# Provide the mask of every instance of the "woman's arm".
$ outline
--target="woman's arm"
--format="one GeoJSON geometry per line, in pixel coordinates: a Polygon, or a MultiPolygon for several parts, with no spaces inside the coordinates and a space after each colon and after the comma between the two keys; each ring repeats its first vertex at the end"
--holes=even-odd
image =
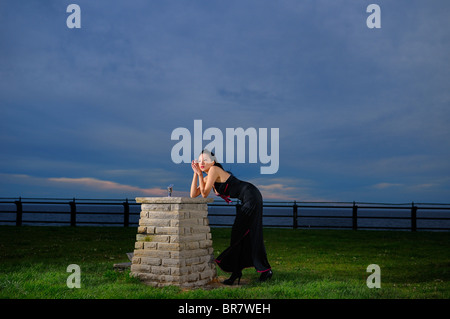
{"type": "Polygon", "coordinates": [[[208,177],[204,178],[202,174],[198,174],[199,184],[199,189],[202,196],[204,198],[208,197],[209,194],[215,182],[219,175],[219,171],[217,171],[221,168],[214,166],[213,166],[209,169],[208,173],[208,177]]]}
{"type": "Polygon", "coordinates": [[[191,185],[190,195],[192,198],[196,197],[201,194],[199,187],[197,186],[198,174],[201,173],[200,169],[198,168],[198,164],[196,164],[193,160],[191,164],[194,173],[191,185]]]}
{"type": "Polygon", "coordinates": [[[200,196],[200,190],[198,186],[197,185],[197,173],[194,172],[193,179],[191,184],[190,197],[192,197],[193,198],[198,196],[199,194],[200,196]]]}

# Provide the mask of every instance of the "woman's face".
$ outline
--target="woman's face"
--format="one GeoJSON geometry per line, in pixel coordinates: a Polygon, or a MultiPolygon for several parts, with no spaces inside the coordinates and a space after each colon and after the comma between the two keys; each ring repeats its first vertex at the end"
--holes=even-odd
{"type": "Polygon", "coordinates": [[[209,155],[205,154],[201,154],[199,157],[198,161],[199,167],[202,171],[207,172],[208,172],[210,168],[214,165],[214,161],[212,160],[211,159],[209,155]]]}

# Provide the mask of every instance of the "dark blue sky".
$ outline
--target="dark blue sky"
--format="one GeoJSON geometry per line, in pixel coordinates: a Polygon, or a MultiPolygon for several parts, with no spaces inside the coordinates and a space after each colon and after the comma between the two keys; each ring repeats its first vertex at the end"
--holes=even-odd
{"type": "Polygon", "coordinates": [[[203,128],[215,127],[225,132],[226,128],[279,128],[279,171],[271,175],[260,174],[260,164],[224,163],[225,167],[242,179],[252,182],[260,188],[265,199],[398,202],[449,202],[450,196],[450,29],[448,1],[353,1],[299,1],[295,0],[187,1],[176,0],[134,1],[25,1],[1,0],[0,6],[0,196],[109,198],[163,195],[168,184],[175,184],[175,195],[186,196],[192,177],[190,164],[174,164],[171,158],[172,131],[181,126],[193,131],[195,119],[202,120],[203,128]],[[381,29],[368,29],[366,7],[373,2],[381,7],[381,29]],[[81,9],[81,29],[67,29],[67,5],[77,3],[81,9]]]}

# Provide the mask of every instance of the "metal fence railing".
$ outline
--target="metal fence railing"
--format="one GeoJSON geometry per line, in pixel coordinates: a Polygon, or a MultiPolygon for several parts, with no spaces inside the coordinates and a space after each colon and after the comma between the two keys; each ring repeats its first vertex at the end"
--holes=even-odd
{"type": "MultiPolygon", "coordinates": [[[[273,202],[265,201],[263,207],[263,223],[265,227],[285,227],[297,229],[308,228],[365,229],[411,230],[409,231],[428,230],[446,231],[450,230],[450,204],[424,203],[389,204],[348,202],[304,202],[300,201],[284,202],[273,202]]],[[[74,226],[89,225],[112,226],[138,226],[140,210],[140,204],[130,199],[82,199],[34,198],[0,198],[0,225],[67,225],[74,226]]],[[[216,202],[208,204],[210,226],[227,227],[232,225],[236,212],[240,206],[239,202],[228,203],[216,202]]]]}

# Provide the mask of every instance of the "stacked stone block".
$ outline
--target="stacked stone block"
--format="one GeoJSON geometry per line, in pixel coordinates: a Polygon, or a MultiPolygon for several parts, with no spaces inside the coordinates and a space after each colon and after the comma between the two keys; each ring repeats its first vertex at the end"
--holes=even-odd
{"type": "Polygon", "coordinates": [[[189,288],[205,286],[216,277],[211,234],[207,214],[207,203],[214,200],[210,198],[158,197],[137,197],[136,202],[141,203],[141,210],[138,230],[131,268],[131,273],[145,283],[157,287],[172,285],[189,288]]]}

